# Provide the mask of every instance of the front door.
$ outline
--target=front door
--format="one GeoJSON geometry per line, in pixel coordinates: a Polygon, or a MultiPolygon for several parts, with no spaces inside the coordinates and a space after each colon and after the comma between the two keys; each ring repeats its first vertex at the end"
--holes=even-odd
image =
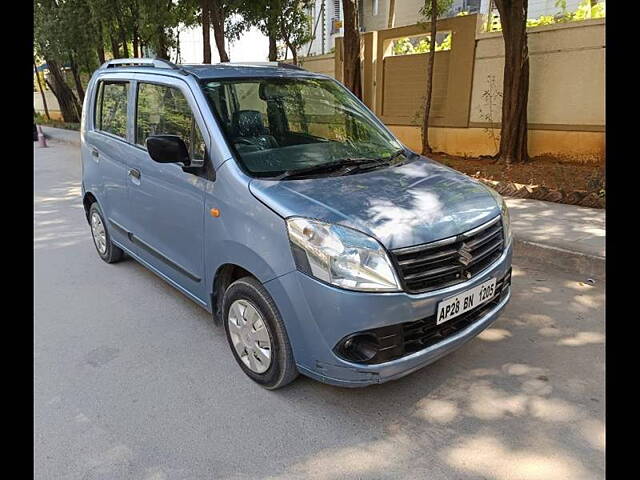
{"type": "Polygon", "coordinates": [[[153,161],[146,150],[145,141],[151,135],[168,134],[180,136],[189,148],[192,158],[205,158],[205,144],[192,107],[194,103],[188,86],[178,79],[168,79],[166,84],[158,83],[156,75],[152,83],[141,80],[134,83],[136,104],[134,124],[134,145],[131,149],[127,179],[133,246],[135,253],[151,266],[177,284],[183,291],[202,303],[206,302],[207,292],[204,271],[204,199],[207,180],[193,173],[186,173],[180,164],[163,164],[153,161]]]}

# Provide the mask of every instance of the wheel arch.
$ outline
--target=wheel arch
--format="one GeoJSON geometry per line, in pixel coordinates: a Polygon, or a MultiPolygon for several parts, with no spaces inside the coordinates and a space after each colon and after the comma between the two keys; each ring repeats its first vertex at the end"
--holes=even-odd
{"type": "Polygon", "coordinates": [[[240,265],[233,263],[224,263],[218,267],[213,278],[211,293],[211,306],[214,322],[215,324],[220,325],[222,322],[222,302],[224,293],[230,284],[239,279],[248,276],[257,279],[256,275],[240,265]]]}
{"type": "Polygon", "coordinates": [[[91,192],[86,192],[83,198],[83,204],[85,212],[85,215],[88,223],[90,223],[89,214],[91,206],[94,203],[98,203],[98,205],[100,205],[97,200],[96,196],[91,192]]]}

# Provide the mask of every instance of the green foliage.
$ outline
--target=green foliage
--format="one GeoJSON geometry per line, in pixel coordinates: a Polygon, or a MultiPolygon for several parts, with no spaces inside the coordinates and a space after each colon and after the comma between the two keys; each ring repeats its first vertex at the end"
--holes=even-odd
{"type": "MultiPolygon", "coordinates": [[[[421,37],[415,37],[411,38],[407,37],[396,40],[393,43],[392,50],[394,55],[402,55],[413,54],[428,53],[430,50],[430,36],[423,36],[421,37]]],[[[436,43],[435,51],[451,50],[452,35],[450,31],[445,38],[440,43],[436,43]]]]}
{"type": "MultiPolygon", "coordinates": [[[[567,11],[566,0],[557,0],[555,6],[561,10],[554,15],[541,16],[537,19],[527,19],[527,28],[577,21],[581,21],[589,19],[602,18],[606,16],[605,4],[604,0],[591,7],[591,0],[582,0],[578,6],[576,11],[567,11]]],[[[499,18],[495,17],[490,25],[488,31],[500,31],[501,29],[499,18]]]]}
{"type": "Polygon", "coordinates": [[[578,7],[578,8],[574,15],[573,19],[577,21],[595,18],[605,18],[605,2],[603,1],[592,6],[589,0],[582,0],[578,7]]]}
{"type": "MultiPolygon", "coordinates": [[[[436,5],[436,18],[438,18],[449,11],[452,5],[453,0],[437,0],[436,5]]],[[[432,5],[432,0],[425,0],[423,7],[419,11],[420,15],[426,19],[426,20],[430,20],[432,17],[432,11],[431,13],[432,5]]]]}
{"type": "Polygon", "coordinates": [[[537,19],[527,19],[526,23],[527,27],[534,27],[553,24],[557,22],[554,16],[541,16],[537,19]]]}
{"type": "Polygon", "coordinates": [[[247,0],[240,6],[238,11],[250,26],[256,26],[265,35],[275,38],[284,43],[279,48],[279,59],[288,48],[298,49],[312,40],[312,20],[307,12],[312,5],[314,0],[247,0]]]}
{"type": "Polygon", "coordinates": [[[59,120],[53,119],[49,119],[44,115],[40,113],[36,113],[34,117],[34,122],[38,125],[45,125],[50,126],[55,128],[59,128],[78,131],[80,130],[80,123],[76,123],[66,122],[59,120]]]}

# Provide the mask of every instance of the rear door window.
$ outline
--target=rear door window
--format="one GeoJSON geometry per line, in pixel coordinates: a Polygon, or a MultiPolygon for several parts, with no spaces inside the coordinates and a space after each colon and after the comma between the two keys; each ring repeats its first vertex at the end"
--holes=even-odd
{"type": "Polygon", "coordinates": [[[127,116],[129,85],[129,82],[114,82],[102,81],[100,84],[97,98],[95,124],[97,130],[103,131],[119,137],[125,139],[127,138],[127,116]]]}
{"type": "Polygon", "coordinates": [[[138,87],[136,115],[136,128],[135,141],[137,145],[146,148],[146,138],[155,135],[176,135],[182,138],[188,149],[192,159],[205,159],[205,144],[201,133],[197,125],[192,111],[184,95],[179,89],[161,85],[146,83],[140,83],[138,87]]]}

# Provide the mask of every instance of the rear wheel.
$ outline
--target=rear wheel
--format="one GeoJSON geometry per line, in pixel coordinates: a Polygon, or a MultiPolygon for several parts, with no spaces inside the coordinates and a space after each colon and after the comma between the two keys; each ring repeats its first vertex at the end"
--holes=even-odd
{"type": "Polygon", "coordinates": [[[94,202],[91,206],[89,212],[89,219],[92,235],[96,249],[101,259],[108,263],[114,263],[120,260],[123,255],[123,251],[112,243],[107,228],[106,223],[97,202],[94,202]]]}
{"type": "Polygon", "coordinates": [[[286,330],[273,300],[261,284],[252,277],[243,277],[230,285],[225,292],[223,301],[224,325],[228,341],[235,359],[247,376],[267,389],[275,389],[280,388],[292,382],[298,374],[286,330]]]}

